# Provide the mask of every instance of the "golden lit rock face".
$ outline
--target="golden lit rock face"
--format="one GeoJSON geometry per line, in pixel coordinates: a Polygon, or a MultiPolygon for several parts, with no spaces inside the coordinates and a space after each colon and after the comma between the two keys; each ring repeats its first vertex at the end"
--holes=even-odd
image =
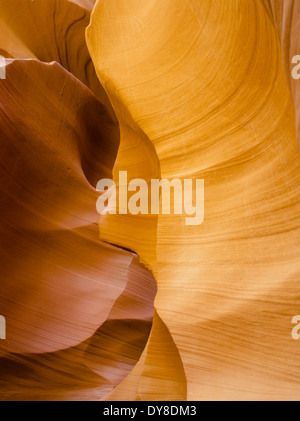
{"type": "Polygon", "coordinates": [[[152,332],[142,358],[129,376],[106,399],[299,399],[300,391],[294,368],[299,362],[298,343],[291,338],[291,319],[299,310],[299,235],[300,163],[295,131],[295,111],[283,66],[280,42],[266,4],[260,1],[163,0],[97,2],[87,32],[87,42],[100,81],[109,96],[120,125],[120,146],[114,169],[115,178],[119,170],[127,170],[131,178],[203,178],[205,182],[205,222],[199,226],[185,227],[182,216],[160,215],[156,218],[148,216],[108,216],[100,219],[100,237],[106,240],[135,250],[141,259],[154,273],[158,286],[152,332]],[[174,365],[166,364],[167,355],[174,355],[174,365]]]}
{"type": "Polygon", "coordinates": [[[296,125],[298,136],[298,145],[300,141],[300,93],[299,80],[292,77],[292,68],[296,65],[293,61],[293,57],[299,55],[300,49],[299,25],[300,23],[300,3],[296,0],[264,0],[279,36],[282,52],[283,62],[293,98],[296,114],[296,125]]]}
{"type": "Polygon", "coordinates": [[[293,57],[299,54],[299,0],[35,0],[0,0],[0,55],[6,57],[6,80],[0,80],[0,268],[0,312],[7,320],[7,340],[0,340],[0,400],[299,400],[300,394],[299,377],[295,369],[300,364],[299,345],[291,336],[293,315],[299,314],[300,252],[299,230],[300,162],[297,141],[299,137],[299,83],[291,75],[293,57]],[[141,179],[205,179],[205,215],[203,224],[187,227],[184,215],[103,215],[99,218],[96,209],[98,179],[113,177],[116,182],[120,171],[128,171],[128,180],[141,179]]]}

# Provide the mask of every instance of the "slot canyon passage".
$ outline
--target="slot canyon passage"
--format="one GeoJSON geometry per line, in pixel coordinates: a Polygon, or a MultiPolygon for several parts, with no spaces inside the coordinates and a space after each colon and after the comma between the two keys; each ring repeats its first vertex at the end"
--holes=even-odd
{"type": "Polygon", "coordinates": [[[1,170],[1,272],[0,313],[6,317],[8,339],[0,341],[0,391],[2,400],[80,400],[287,400],[300,398],[299,343],[292,338],[292,318],[300,311],[299,234],[300,213],[299,92],[297,81],[291,78],[291,57],[300,53],[299,37],[300,7],[296,0],[128,0],[34,1],[0,0],[0,54],[7,58],[6,80],[0,80],[1,170]],[[205,179],[205,215],[202,225],[186,226],[183,215],[97,215],[98,179],[116,177],[120,171],[128,171],[128,179],[205,179]]]}

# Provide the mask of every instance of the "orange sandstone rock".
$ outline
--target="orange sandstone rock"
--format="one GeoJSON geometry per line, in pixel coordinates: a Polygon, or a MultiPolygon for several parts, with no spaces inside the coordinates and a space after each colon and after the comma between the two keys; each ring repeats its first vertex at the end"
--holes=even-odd
{"type": "Polygon", "coordinates": [[[294,367],[299,364],[299,346],[291,337],[291,319],[299,310],[299,284],[300,280],[299,241],[300,162],[296,139],[294,108],[282,62],[281,47],[267,8],[260,1],[168,0],[162,1],[112,0],[96,3],[87,32],[87,43],[100,81],[109,96],[120,125],[121,141],[114,172],[127,169],[131,177],[152,178],[200,178],[205,180],[205,219],[202,225],[187,228],[182,216],[160,215],[156,219],[149,216],[108,215],[100,219],[100,235],[104,239],[134,250],[154,274],[158,285],[153,326],[147,346],[138,364],[125,380],[107,399],[220,399],[300,399],[300,385],[294,367]],[[174,355],[174,363],[169,366],[166,355],[174,355]]]}

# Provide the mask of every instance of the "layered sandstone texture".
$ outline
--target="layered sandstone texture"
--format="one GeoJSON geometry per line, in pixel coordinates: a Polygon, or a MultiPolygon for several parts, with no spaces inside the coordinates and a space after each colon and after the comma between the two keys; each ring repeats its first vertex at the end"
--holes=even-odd
{"type": "Polygon", "coordinates": [[[300,83],[291,76],[293,56],[300,54],[300,8],[297,0],[0,0],[0,54],[6,58],[6,79],[0,79],[0,203],[0,313],[7,321],[7,340],[0,340],[0,397],[4,400],[300,400],[299,345],[291,336],[293,316],[300,313],[300,205],[300,158],[296,139],[300,139],[300,83]],[[184,214],[97,215],[97,180],[112,177],[117,183],[119,171],[127,171],[129,179],[180,179],[205,180],[204,222],[199,225],[187,226],[184,214]]]}
{"type": "Polygon", "coordinates": [[[6,79],[0,79],[1,173],[0,181],[1,199],[0,216],[1,220],[0,255],[1,277],[0,300],[0,314],[6,317],[7,339],[0,341],[0,400],[93,400],[102,398],[124,379],[136,364],[146,344],[152,324],[153,306],[156,284],[152,274],[140,263],[136,254],[100,241],[99,237],[96,184],[99,179],[112,176],[112,170],[119,144],[119,126],[104,90],[98,80],[86,46],[85,29],[89,22],[89,2],[75,4],[67,1],[0,1],[0,42],[1,54],[6,57],[6,79]]]}
{"type": "Polygon", "coordinates": [[[155,275],[158,287],[153,324],[150,337],[142,357],[130,375],[109,395],[109,399],[300,399],[299,376],[297,370],[300,360],[298,343],[291,336],[292,316],[299,313],[300,264],[299,260],[300,242],[299,237],[300,163],[295,122],[295,108],[298,113],[297,82],[290,79],[290,54],[297,53],[299,12],[297,2],[242,0],[237,1],[219,0],[112,1],[97,1],[87,31],[87,43],[100,81],[112,104],[120,126],[120,145],[114,169],[115,178],[119,170],[128,170],[132,178],[175,178],[205,179],[205,217],[202,225],[186,226],[182,215],[158,215],[156,220],[147,215],[108,215],[100,219],[100,237],[137,250],[142,261],[155,275]]]}

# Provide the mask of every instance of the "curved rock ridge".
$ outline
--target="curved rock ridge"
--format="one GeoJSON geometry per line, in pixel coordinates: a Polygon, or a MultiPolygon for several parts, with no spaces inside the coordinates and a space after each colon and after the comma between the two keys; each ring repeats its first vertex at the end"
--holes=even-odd
{"type": "Polygon", "coordinates": [[[127,170],[130,178],[205,179],[205,222],[198,226],[185,226],[183,215],[108,215],[100,218],[100,238],[134,250],[156,277],[158,289],[151,335],[139,363],[122,383],[103,399],[125,399],[252,400],[300,399],[299,377],[294,368],[300,361],[298,345],[291,337],[291,319],[299,310],[299,284],[300,280],[299,241],[300,162],[296,139],[295,112],[282,61],[282,51],[268,7],[260,1],[168,0],[162,1],[112,0],[107,2],[97,0],[86,35],[88,47],[100,81],[112,104],[120,125],[121,140],[114,171],[115,181],[119,170],[127,170]],[[168,365],[167,355],[174,355],[173,363],[168,365]]]}
{"type": "Polygon", "coordinates": [[[92,185],[94,176],[108,175],[115,153],[119,130],[111,121],[103,106],[84,86],[57,64],[47,65],[34,60],[26,61],[11,61],[7,68],[7,79],[0,84],[1,96],[1,164],[1,196],[2,262],[1,309],[10,321],[10,342],[1,341],[0,347],[8,346],[10,351],[44,352],[71,346],[89,337],[106,318],[115,300],[123,290],[126,284],[128,270],[132,257],[121,250],[116,250],[104,244],[98,244],[95,223],[97,219],[95,204],[97,194],[92,185]],[[98,280],[100,268],[109,268],[109,261],[113,261],[115,253],[120,256],[121,266],[108,279],[104,269],[102,285],[98,280]],[[77,319],[78,325],[74,326],[73,319],[77,319]],[[84,173],[85,166],[89,172],[84,173]],[[61,323],[65,320],[66,326],[61,323]]]}
{"type": "Polygon", "coordinates": [[[6,57],[22,59],[29,58],[36,58],[45,62],[56,61],[69,71],[92,90],[111,113],[111,117],[115,120],[111,105],[98,79],[85,42],[85,30],[89,23],[90,15],[94,1],[90,0],[75,1],[59,0],[28,1],[24,0],[0,0],[0,53],[6,57]]]}
{"type": "Polygon", "coordinates": [[[293,58],[300,53],[298,26],[300,13],[298,0],[142,0],[33,0],[0,0],[0,55],[7,57],[6,80],[0,80],[0,126],[1,130],[0,179],[0,263],[1,267],[0,312],[7,320],[7,340],[0,340],[0,400],[299,400],[300,391],[298,342],[292,338],[292,317],[299,313],[300,186],[299,131],[299,81],[295,76],[293,58]],[[140,177],[150,185],[150,179],[205,179],[205,222],[187,227],[184,215],[108,215],[99,217],[96,211],[98,179],[112,177],[117,184],[119,171],[128,171],[128,181],[140,177]]]}
{"type": "Polygon", "coordinates": [[[45,353],[24,353],[20,354],[10,353],[0,357],[1,378],[0,382],[1,400],[98,400],[114,389],[127,375],[134,367],[143,350],[149,335],[153,313],[153,303],[155,291],[151,275],[138,263],[137,258],[133,257],[128,274],[128,281],[125,289],[113,306],[107,320],[91,337],[78,345],[61,350],[45,353]],[[137,307],[141,311],[134,311],[137,307]]]}
{"type": "Polygon", "coordinates": [[[82,83],[57,63],[46,64],[35,59],[17,60],[9,59],[6,71],[6,79],[0,82],[1,172],[0,182],[1,200],[0,214],[1,224],[1,277],[0,308],[7,321],[7,340],[0,340],[1,400],[33,400],[98,399],[110,391],[124,379],[140,357],[150,332],[156,288],[152,275],[138,260],[134,254],[112,246],[99,240],[96,184],[99,179],[110,177],[119,142],[119,129],[97,97],[82,83]],[[111,359],[107,363],[108,352],[111,359]]]}
{"type": "Polygon", "coordinates": [[[296,125],[298,137],[298,145],[300,145],[300,93],[299,80],[300,70],[297,70],[296,80],[293,74],[293,70],[300,61],[299,57],[295,63],[292,59],[296,56],[300,56],[300,39],[299,35],[300,15],[300,3],[296,0],[263,0],[269,12],[279,36],[282,52],[283,62],[293,98],[296,115],[296,125]]]}

